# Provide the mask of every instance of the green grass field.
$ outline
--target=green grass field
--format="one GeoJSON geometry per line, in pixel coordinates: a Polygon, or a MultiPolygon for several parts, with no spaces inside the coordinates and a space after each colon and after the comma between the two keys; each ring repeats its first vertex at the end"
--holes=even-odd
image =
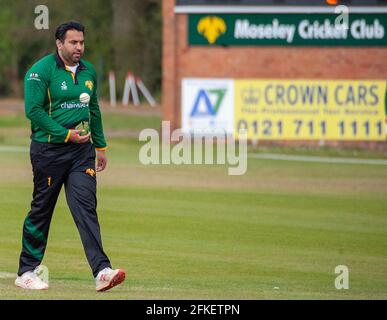
{"type": "MultiPolygon", "coordinates": [[[[32,189],[32,176],[28,152],[0,151],[0,231],[0,299],[387,299],[387,166],[310,163],[249,159],[247,175],[239,176],[228,176],[226,166],[142,166],[138,160],[139,143],[133,138],[118,137],[109,139],[109,164],[107,169],[98,176],[98,210],[105,250],[111,258],[113,266],[125,268],[127,272],[127,282],[109,292],[96,294],[94,281],[85,257],[79,236],[63,195],[59,199],[52,223],[47,251],[43,262],[50,270],[50,289],[46,292],[27,292],[13,286],[21,244],[22,224],[30,205],[32,189]],[[349,269],[349,290],[336,290],[334,284],[336,276],[334,272],[336,265],[346,265],[349,269]]],[[[0,116],[0,146],[28,146],[28,136],[24,130],[26,124],[21,115],[11,116],[0,116]]],[[[136,129],[159,126],[157,117],[150,118],[125,116],[105,115],[105,127],[111,129],[136,129]]],[[[371,157],[387,158],[385,154],[370,154],[371,157]]],[[[355,152],[360,157],[367,157],[367,152],[355,152]]],[[[303,154],[324,152],[301,150],[303,154]]],[[[348,151],[343,154],[350,157],[354,152],[348,151]]]]}

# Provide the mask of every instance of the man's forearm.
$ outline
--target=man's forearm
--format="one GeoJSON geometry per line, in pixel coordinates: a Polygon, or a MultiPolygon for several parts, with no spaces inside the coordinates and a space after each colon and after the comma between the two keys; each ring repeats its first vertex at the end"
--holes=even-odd
{"type": "Polygon", "coordinates": [[[101,114],[98,107],[98,109],[91,110],[90,128],[93,142],[97,150],[105,150],[107,146],[104,135],[101,114]]]}

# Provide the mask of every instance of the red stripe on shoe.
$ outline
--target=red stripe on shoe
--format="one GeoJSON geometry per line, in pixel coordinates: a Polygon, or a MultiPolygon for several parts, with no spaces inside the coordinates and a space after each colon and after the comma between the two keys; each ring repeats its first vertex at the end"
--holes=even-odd
{"type": "Polygon", "coordinates": [[[106,291],[120,284],[125,280],[125,276],[126,276],[125,272],[123,269],[119,269],[118,273],[116,274],[106,286],[101,288],[97,290],[97,292],[101,292],[106,291]]]}

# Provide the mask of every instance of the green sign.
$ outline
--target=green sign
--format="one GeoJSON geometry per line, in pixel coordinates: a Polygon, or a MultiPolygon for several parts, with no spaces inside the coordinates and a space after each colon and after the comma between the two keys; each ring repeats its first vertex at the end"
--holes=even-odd
{"type": "Polygon", "coordinates": [[[190,14],[188,26],[189,45],[242,46],[246,45],[261,46],[267,45],[290,46],[387,46],[387,14],[349,14],[347,22],[340,15],[319,13],[319,14],[205,14],[190,14]]]}

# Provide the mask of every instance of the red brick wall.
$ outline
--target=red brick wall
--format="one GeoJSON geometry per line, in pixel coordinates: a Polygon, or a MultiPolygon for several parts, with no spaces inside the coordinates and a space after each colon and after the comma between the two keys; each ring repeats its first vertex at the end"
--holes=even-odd
{"type": "Polygon", "coordinates": [[[241,78],[273,78],[294,79],[299,78],[322,79],[387,79],[387,48],[305,47],[202,47],[188,46],[188,36],[187,15],[181,14],[173,14],[174,0],[163,0],[164,19],[163,68],[163,119],[171,121],[174,128],[180,127],[180,108],[181,96],[180,91],[181,79],[187,77],[207,77],[214,78],[218,77],[241,78]]]}
{"type": "Polygon", "coordinates": [[[176,66],[175,55],[176,47],[175,45],[176,39],[175,35],[177,34],[175,20],[176,17],[173,11],[175,0],[164,0],[162,3],[163,25],[163,31],[162,29],[163,37],[162,60],[162,112],[163,120],[171,120],[173,128],[176,128],[177,124],[175,124],[176,119],[175,108],[177,108],[176,99],[176,66]]]}

